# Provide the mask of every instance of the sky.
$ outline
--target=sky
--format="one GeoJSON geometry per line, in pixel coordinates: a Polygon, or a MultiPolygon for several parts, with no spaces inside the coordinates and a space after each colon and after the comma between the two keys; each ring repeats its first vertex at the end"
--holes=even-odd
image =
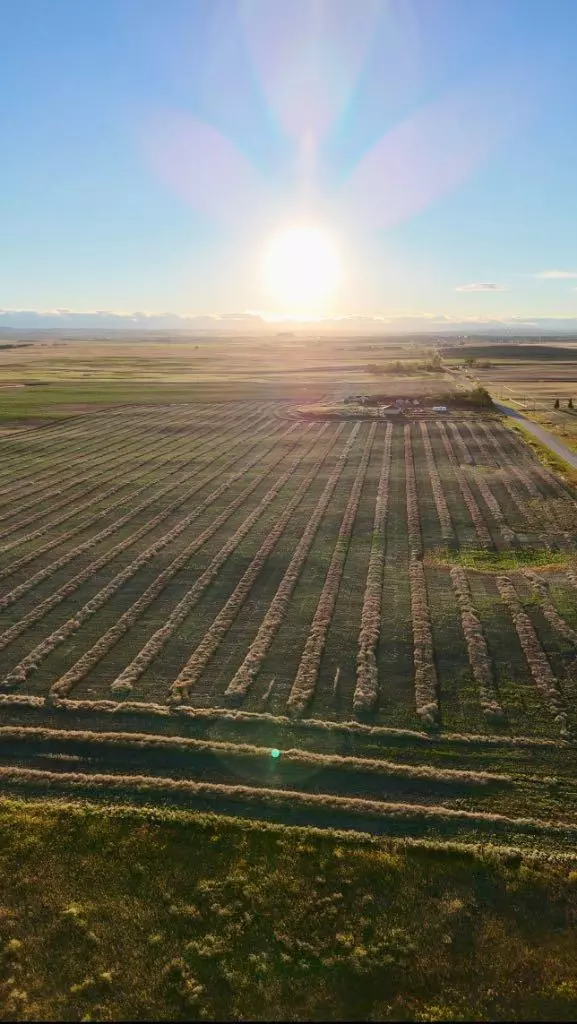
{"type": "Polygon", "coordinates": [[[0,323],[26,323],[37,310],[56,323],[113,312],[142,323],[160,313],[177,317],[307,314],[396,320],[538,322],[553,318],[577,321],[577,65],[577,2],[568,0],[270,0],[0,0],[3,49],[0,72],[0,323]],[[325,258],[310,242],[318,232],[339,268],[331,287],[301,310],[288,287],[271,288],[270,251],[296,227],[302,232],[279,273],[314,285],[325,258]]]}

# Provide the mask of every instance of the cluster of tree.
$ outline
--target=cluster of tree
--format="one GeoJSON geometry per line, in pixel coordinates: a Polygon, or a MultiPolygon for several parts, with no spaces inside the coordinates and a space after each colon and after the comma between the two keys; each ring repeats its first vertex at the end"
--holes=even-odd
{"type": "Polygon", "coordinates": [[[492,407],[493,403],[491,396],[487,390],[487,389],[480,385],[465,393],[470,403],[481,407],[492,407]]]}
{"type": "Polygon", "coordinates": [[[490,393],[482,386],[477,386],[469,390],[459,390],[458,392],[441,396],[445,404],[449,404],[455,406],[463,406],[468,407],[473,406],[477,408],[493,408],[493,403],[490,393]]]}
{"type": "Polygon", "coordinates": [[[475,357],[469,357],[464,360],[464,366],[468,368],[483,369],[488,369],[492,367],[491,361],[487,359],[479,359],[475,357]]]}
{"type": "Polygon", "coordinates": [[[409,376],[418,374],[424,371],[431,372],[441,372],[444,368],[443,360],[439,352],[435,350],[431,350],[425,359],[396,360],[381,364],[374,363],[370,363],[365,366],[365,372],[374,375],[384,374],[409,376]]]}
{"type": "MultiPolygon", "coordinates": [[[[574,407],[572,398],[569,398],[567,404],[568,409],[573,409],[574,407]]],[[[555,410],[560,408],[560,401],[558,398],[555,401],[554,406],[555,410]]]]}

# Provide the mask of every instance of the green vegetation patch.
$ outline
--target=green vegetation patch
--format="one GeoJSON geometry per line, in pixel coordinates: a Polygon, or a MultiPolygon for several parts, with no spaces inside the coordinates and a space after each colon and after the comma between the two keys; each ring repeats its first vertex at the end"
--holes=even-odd
{"type": "Polygon", "coordinates": [[[577,874],[574,861],[542,861],[512,852],[407,845],[360,836],[273,827],[211,816],[5,800],[0,803],[0,1006],[3,1020],[235,1019],[308,1020],[574,1019],[577,1008],[574,955],[577,932],[577,874]]]}
{"type": "Polygon", "coordinates": [[[455,551],[445,548],[438,549],[432,552],[427,556],[426,561],[432,564],[449,565],[459,565],[469,569],[485,572],[492,572],[513,571],[529,567],[534,567],[542,569],[563,567],[568,564],[568,556],[566,552],[521,546],[507,550],[495,551],[483,549],[466,549],[455,551]]]}

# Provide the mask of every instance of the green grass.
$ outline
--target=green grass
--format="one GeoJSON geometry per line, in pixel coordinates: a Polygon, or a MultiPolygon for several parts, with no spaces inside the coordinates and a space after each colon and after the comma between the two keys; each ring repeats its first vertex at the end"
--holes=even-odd
{"type": "Polygon", "coordinates": [[[4,1020],[233,1019],[444,1020],[573,1019],[577,1008],[574,956],[577,913],[577,874],[574,862],[539,861],[519,854],[372,840],[367,837],[253,825],[233,819],[124,808],[104,811],[88,806],[6,801],[0,802],[0,1011],[4,1020]]]}
{"type": "Polygon", "coordinates": [[[457,551],[452,551],[446,548],[440,548],[427,555],[427,561],[433,564],[448,565],[460,565],[468,569],[497,573],[517,570],[528,567],[544,568],[553,567],[557,568],[568,563],[567,553],[529,547],[518,547],[506,550],[494,551],[483,549],[465,549],[457,551]]]}

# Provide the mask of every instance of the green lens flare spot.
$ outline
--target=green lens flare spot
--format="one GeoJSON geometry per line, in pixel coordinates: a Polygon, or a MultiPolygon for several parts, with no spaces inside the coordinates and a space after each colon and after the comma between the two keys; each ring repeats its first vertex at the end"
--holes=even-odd
{"type": "Polygon", "coordinates": [[[271,756],[273,759],[277,759],[280,757],[281,751],[277,748],[272,748],[271,752],[271,756]]]}

